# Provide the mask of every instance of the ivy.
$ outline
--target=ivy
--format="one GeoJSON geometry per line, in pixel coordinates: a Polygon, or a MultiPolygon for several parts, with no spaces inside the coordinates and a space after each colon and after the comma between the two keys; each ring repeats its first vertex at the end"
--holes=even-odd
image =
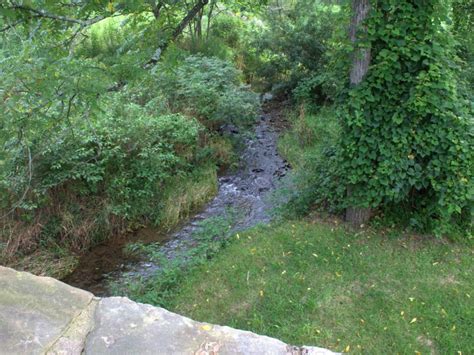
{"type": "Polygon", "coordinates": [[[405,0],[380,0],[374,4],[371,16],[367,22],[369,44],[372,50],[372,61],[367,75],[363,82],[349,91],[347,102],[340,113],[344,128],[341,143],[342,156],[341,163],[346,173],[347,185],[351,186],[351,195],[347,199],[347,205],[381,208],[392,206],[409,205],[414,216],[422,216],[439,233],[446,232],[455,218],[459,219],[469,213],[473,189],[473,138],[469,122],[474,116],[468,102],[458,93],[456,57],[454,53],[454,41],[449,29],[448,9],[442,0],[411,1],[405,0]]]}

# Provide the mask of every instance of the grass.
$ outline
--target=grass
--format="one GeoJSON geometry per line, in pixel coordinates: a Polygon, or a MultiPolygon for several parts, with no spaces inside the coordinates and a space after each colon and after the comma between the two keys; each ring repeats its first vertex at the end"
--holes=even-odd
{"type": "Polygon", "coordinates": [[[474,289],[473,250],[470,246],[450,244],[446,241],[414,236],[400,236],[395,233],[350,232],[338,226],[306,221],[296,221],[274,226],[262,226],[233,237],[232,243],[211,260],[191,270],[174,290],[167,308],[198,320],[231,326],[278,338],[289,343],[322,346],[333,350],[366,353],[395,353],[418,354],[435,353],[468,354],[474,352],[474,289]]]}
{"type": "Polygon", "coordinates": [[[160,218],[160,229],[169,230],[176,226],[179,222],[188,217],[190,213],[198,209],[216,195],[218,189],[216,167],[213,163],[194,172],[191,177],[186,177],[181,179],[177,179],[174,183],[166,187],[164,194],[162,212],[160,218]]]}
{"type": "Polygon", "coordinates": [[[12,260],[14,261],[5,265],[18,270],[24,270],[37,275],[53,277],[57,279],[62,279],[73,271],[78,266],[79,260],[77,256],[65,251],[60,256],[58,253],[45,249],[39,249],[32,254],[12,260]]]}
{"type": "Polygon", "coordinates": [[[292,125],[291,129],[287,130],[278,141],[278,148],[279,152],[291,165],[296,170],[304,169],[314,158],[314,156],[320,156],[323,149],[334,145],[340,134],[340,126],[335,116],[334,107],[323,107],[317,114],[313,113],[305,113],[303,105],[298,112],[294,111],[287,112],[288,119],[292,125]]]}

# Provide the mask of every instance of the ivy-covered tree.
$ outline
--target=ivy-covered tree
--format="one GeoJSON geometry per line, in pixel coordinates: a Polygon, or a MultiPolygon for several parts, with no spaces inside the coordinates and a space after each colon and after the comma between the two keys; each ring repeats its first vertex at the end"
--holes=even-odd
{"type": "Polygon", "coordinates": [[[469,222],[473,188],[473,137],[469,122],[473,118],[468,104],[458,93],[457,72],[453,38],[449,25],[449,8],[444,0],[411,1],[407,0],[373,0],[371,15],[367,21],[367,40],[364,46],[370,46],[372,58],[367,74],[361,82],[350,90],[343,117],[344,131],[342,140],[343,164],[350,192],[347,199],[349,208],[402,208],[412,213],[412,224],[428,224],[441,234],[453,220],[469,222]]]}

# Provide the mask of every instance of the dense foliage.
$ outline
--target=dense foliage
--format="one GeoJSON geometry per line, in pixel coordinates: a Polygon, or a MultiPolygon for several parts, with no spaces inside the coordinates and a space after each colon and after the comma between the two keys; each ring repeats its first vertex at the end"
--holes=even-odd
{"type": "Polygon", "coordinates": [[[469,220],[468,215],[472,193],[473,151],[471,125],[472,113],[467,102],[458,92],[452,36],[445,27],[447,8],[439,1],[431,1],[423,5],[417,5],[407,1],[379,1],[368,23],[369,42],[372,49],[372,62],[366,79],[349,93],[346,109],[342,114],[344,133],[342,143],[342,165],[353,191],[347,203],[372,207],[385,206],[392,204],[408,206],[415,214],[411,222],[439,228],[440,233],[455,218],[469,220]]]}
{"type": "Polygon", "coordinates": [[[348,61],[344,51],[345,45],[344,40],[346,36],[345,29],[348,19],[348,13],[343,6],[323,1],[298,0],[294,2],[274,2],[268,9],[265,15],[266,25],[263,30],[258,32],[252,44],[261,55],[260,59],[254,69],[260,78],[261,83],[267,90],[271,88],[274,93],[288,95],[293,93],[296,100],[321,104],[334,100],[345,82],[348,61]]]}
{"type": "Polygon", "coordinates": [[[167,94],[167,106],[174,111],[185,112],[196,117],[208,127],[218,127],[225,123],[246,124],[250,123],[255,119],[257,112],[257,104],[256,95],[243,86],[239,84],[239,71],[229,63],[215,58],[188,56],[176,69],[160,71],[160,66],[156,72],[156,88],[167,94]]]}
{"type": "MultiPolygon", "coordinates": [[[[190,211],[174,208],[169,201],[186,197],[180,209],[195,208],[210,198],[215,191],[217,167],[231,164],[231,145],[216,132],[225,123],[249,125],[258,113],[257,96],[240,83],[241,74],[231,63],[217,58],[194,54],[173,44],[157,65],[146,64],[153,53],[157,25],[146,12],[146,3],[134,8],[118,4],[115,9],[104,9],[99,5],[93,8],[69,9],[52,3],[44,6],[45,11],[36,17],[32,11],[43,4],[32,3],[18,9],[13,1],[11,9],[2,8],[3,23],[7,25],[0,47],[0,57],[2,115],[0,141],[3,148],[0,154],[0,204],[2,229],[0,236],[0,255],[5,260],[43,250],[56,250],[54,257],[61,257],[71,251],[81,252],[107,237],[128,229],[150,223],[170,228],[190,211]],[[53,12],[58,17],[90,15],[108,17],[88,26],[42,16],[48,16],[53,12]],[[199,193],[191,194],[181,190],[188,180],[200,184],[199,193]]],[[[178,15],[182,10],[165,7],[178,15]]]]}
{"type": "MultiPolygon", "coordinates": [[[[358,87],[350,87],[348,77],[352,49],[336,30],[328,37],[316,36],[325,39],[333,63],[322,63],[322,68],[309,68],[304,79],[300,79],[292,96],[305,104],[298,109],[293,128],[282,143],[282,150],[297,167],[299,192],[293,195],[291,211],[305,211],[316,206],[322,209],[341,212],[349,206],[370,207],[373,213],[408,224],[413,228],[440,234],[469,229],[472,222],[473,139],[472,134],[472,84],[469,74],[472,69],[472,36],[465,31],[472,21],[470,15],[463,16],[459,13],[470,7],[469,2],[458,1],[451,4],[441,1],[434,1],[417,4],[407,1],[374,1],[367,22],[368,36],[358,46],[371,48],[371,61],[367,75],[358,87]],[[342,60],[331,47],[336,49],[347,58],[342,60]],[[342,71],[344,85],[339,79],[342,71]]],[[[298,32],[299,23],[310,17],[307,11],[305,16],[290,20],[289,28],[298,32]]],[[[305,67],[303,59],[298,59],[290,73],[296,73],[305,67]]],[[[287,32],[281,40],[289,46],[295,42],[287,32]]],[[[350,13],[349,8],[342,8],[343,12],[350,13]]]]}

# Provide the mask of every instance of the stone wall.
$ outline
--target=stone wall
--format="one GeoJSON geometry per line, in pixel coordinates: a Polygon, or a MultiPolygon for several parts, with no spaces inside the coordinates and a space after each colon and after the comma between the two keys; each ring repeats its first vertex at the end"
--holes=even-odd
{"type": "Polygon", "coordinates": [[[153,306],[136,303],[126,298],[115,297],[105,298],[97,298],[90,293],[67,285],[52,278],[40,277],[0,266],[0,354],[190,354],[334,354],[327,350],[314,347],[293,347],[275,339],[227,327],[198,322],[153,306]]]}

